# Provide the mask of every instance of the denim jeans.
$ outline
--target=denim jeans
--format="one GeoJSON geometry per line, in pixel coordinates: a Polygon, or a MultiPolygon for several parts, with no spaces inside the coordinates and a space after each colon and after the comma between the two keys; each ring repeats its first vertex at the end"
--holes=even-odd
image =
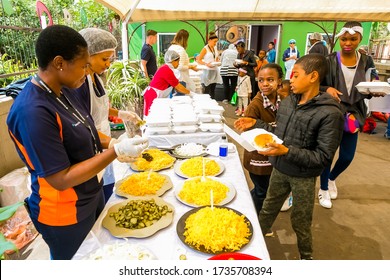
{"type": "Polygon", "coordinates": [[[331,169],[331,165],[327,166],[322,173],[320,177],[320,186],[321,190],[328,190],[328,179],[332,180],[332,181],[336,179],[343,171],[345,171],[352,161],[354,157],[357,145],[358,133],[349,133],[344,131],[341,142],[339,148],[339,156],[332,170],[331,169]]]}

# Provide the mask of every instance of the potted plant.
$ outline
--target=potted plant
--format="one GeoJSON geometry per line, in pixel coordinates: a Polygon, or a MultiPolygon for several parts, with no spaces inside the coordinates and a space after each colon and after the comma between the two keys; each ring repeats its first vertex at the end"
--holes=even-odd
{"type": "Polygon", "coordinates": [[[107,79],[107,90],[111,105],[113,107],[117,109],[130,110],[136,112],[142,119],[143,111],[143,98],[142,94],[144,90],[149,84],[150,80],[144,77],[137,61],[117,61],[112,63],[109,69],[109,73],[107,79]]]}

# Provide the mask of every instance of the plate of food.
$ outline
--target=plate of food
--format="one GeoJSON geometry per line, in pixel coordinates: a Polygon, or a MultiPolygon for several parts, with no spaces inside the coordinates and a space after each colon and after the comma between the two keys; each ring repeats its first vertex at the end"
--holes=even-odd
{"type": "Polygon", "coordinates": [[[111,242],[107,244],[102,244],[98,249],[94,250],[85,257],[84,260],[155,260],[157,259],[151,251],[143,246],[138,244],[134,244],[130,243],[126,238],[122,240],[115,240],[115,242],[111,242]]]}
{"type": "Polygon", "coordinates": [[[158,231],[170,225],[173,219],[174,207],[159,197],[153,196],[146,199],[135,198],[131,198],[113,205],[108,210],[101,224],[115,237],[128,237],[143,238],[148,237],[154,234],[158,231]]]}
{"type": "Polygon", "coordinates": [[[116,182],[114,186],[114,190],[115,194],[119,196],[128,198],[136,196],[146,196],[153,195],[160,196],[173,187],[173,183],[168,175],[162,174],[152,171],[144,171],[146,172],[134,173],[116,182]]]}
{"type": "Polygon", "coordinates": [[[196,143],[184,143],[174,146],[170,151],[170,153],[175,157],[179,159],[189,159],[189,158],[206,156],[207,155],[206,148],[208,148],[204,145],[196,143]]]}
{"type": "Polygon", "coordinates": [[[217,61],[209,63],[213,66],[221,66],[221,62],[217,61]]]}
{"type": "Polygon", "coordinates": [[[175,195],[178,200],[184,204],[193,207],[197,207],[210,205],[211,199],[211,191],[212,189],[213,203],[215,205],[225,205],[232,201],[236,194],[236,191],[233,185],[218,178],[214,177],[206,177],[203,179],[201,175],[200,177],[191,178],[186,180],[178,185],[175,189],[175,195]]]}
{"type": "Polygon", "coordinates": [[[176,159],[170,155],[165,152],[161,151],[158,149],[148,149],[143,152],[141,156],[136,159],[136,161],[129,163],[131,169],[135,171],[148,171],[150,170],[157,171],[165,169],[172,167],[176,159]]]}
{"type": "Polygon", "coordinates": [[[215,255],[223,253],[239,251],[250,242],[253,234],[253,228],[251,222],[241,213],[236,210],[222,206],[215,206],[212,208],[209,206],[202,206],[204,207],[195,208],[185,213],[179,220],[176,228],[178,236],[185,245],[195,250],[206,253],[215,255]]]}
{"type": "Polygon", "coordinates": [[[257,128],[242,133],[241,136],[245,140],[249,143],[258,151],[267,151],[270,149],[268,146],[269,143],[276,143],[281,144],[284,142],[272,133],[269,132],[263,129],[259,129],[257,128]]]}
{"type": "Polygon", "coordinates": [[[252,256],[252,255],[235,252],[231,253],[224,253],[208,258],[208,260],[261,260],[261,259],[255,256],[252,256]]]}
{"type": "Polygon", "coordinates": [[[390,84],[386,82],[360,82],[360,83],[356,85],[356,87],[360,93],[365,94],[370,94],[370,92],[378,93],[381,92],[388,94],[390,94],[390,84]]]}
{"type": "Polygon", "coordinates": [[[174,169],[175,173],[179,176],[187,179],[188,178],[203,176],[203,160],[205,165],[205,176],[217,176],[223,173],[225,168],[223,163],[219,160],[202,157],[195,157],[181,161],[179,161],[175,164],[174,169]]]}

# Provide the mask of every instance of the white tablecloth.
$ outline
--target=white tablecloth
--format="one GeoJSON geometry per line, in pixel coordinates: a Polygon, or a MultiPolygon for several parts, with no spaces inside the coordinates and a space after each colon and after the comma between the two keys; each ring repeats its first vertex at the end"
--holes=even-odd
{"type": "Polygon", "coordinates": [[[369,111],[378,112],[390,113],[390,95],[386,95],[385,97],[374,97],[369,100],[368,109],[369,111]]]}
{"type": "MultiPolygon", "coordinates": [[[[206,259],[212,256],[199,252],[188,247],[180,240],[176,232],[176,225],[181,216],[192,208],[179,202],[174,195],[174,187],[181,183],[184,179],[175,174],[173,168],[159,173],[169,175],[173,183],[173,188],[164,194],[162,198],[173,205],[175,209],[173,222],[166,228],[159,231],[152,236],[143,239],[129,238],[129,242],[142,245],[150,250],[159,260],[174,260],[179,258],[180,252],[184,250],[188,260],[206,259]]],[[[225,171],[218,177],[234,185],[237,192],[236,197],[226,206],[234,209],[242,213],[251,221],[253,228],[253,235],[251,241],[240,252],[253,255],[263,259],[269,260],[269,256],[249,190],[239,157],[237,152],[233,152],[228,155],[227,159],[222,160],[225,166],[225,171]]],[[[114,204],[124,200],[114,194],[109,200],[105,208],[92,229],[94,236],[90,233],[86,238],[73,259],[81,259],[87,256],[91,252],[99,247],[96,237],[101,244],[116,240],[101,224],[103,218],[106,214],[108,208],[114,204]]],[[[119,162],[115,160],[114,164],[115,180],[117,181],[133,172],[128,165],[119,162]]]]}

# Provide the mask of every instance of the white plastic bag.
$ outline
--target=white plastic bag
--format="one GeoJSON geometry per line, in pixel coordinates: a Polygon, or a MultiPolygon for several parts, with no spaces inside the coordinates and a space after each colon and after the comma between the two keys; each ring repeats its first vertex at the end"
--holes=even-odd
{"type": "Polygon", "coordinates": [[[22,201],[31,194],[31,181],[30,174],[26,166],[15,170],[0,178],[0,206],[4,206],[11,205],[18,202],[22,201]]]}

